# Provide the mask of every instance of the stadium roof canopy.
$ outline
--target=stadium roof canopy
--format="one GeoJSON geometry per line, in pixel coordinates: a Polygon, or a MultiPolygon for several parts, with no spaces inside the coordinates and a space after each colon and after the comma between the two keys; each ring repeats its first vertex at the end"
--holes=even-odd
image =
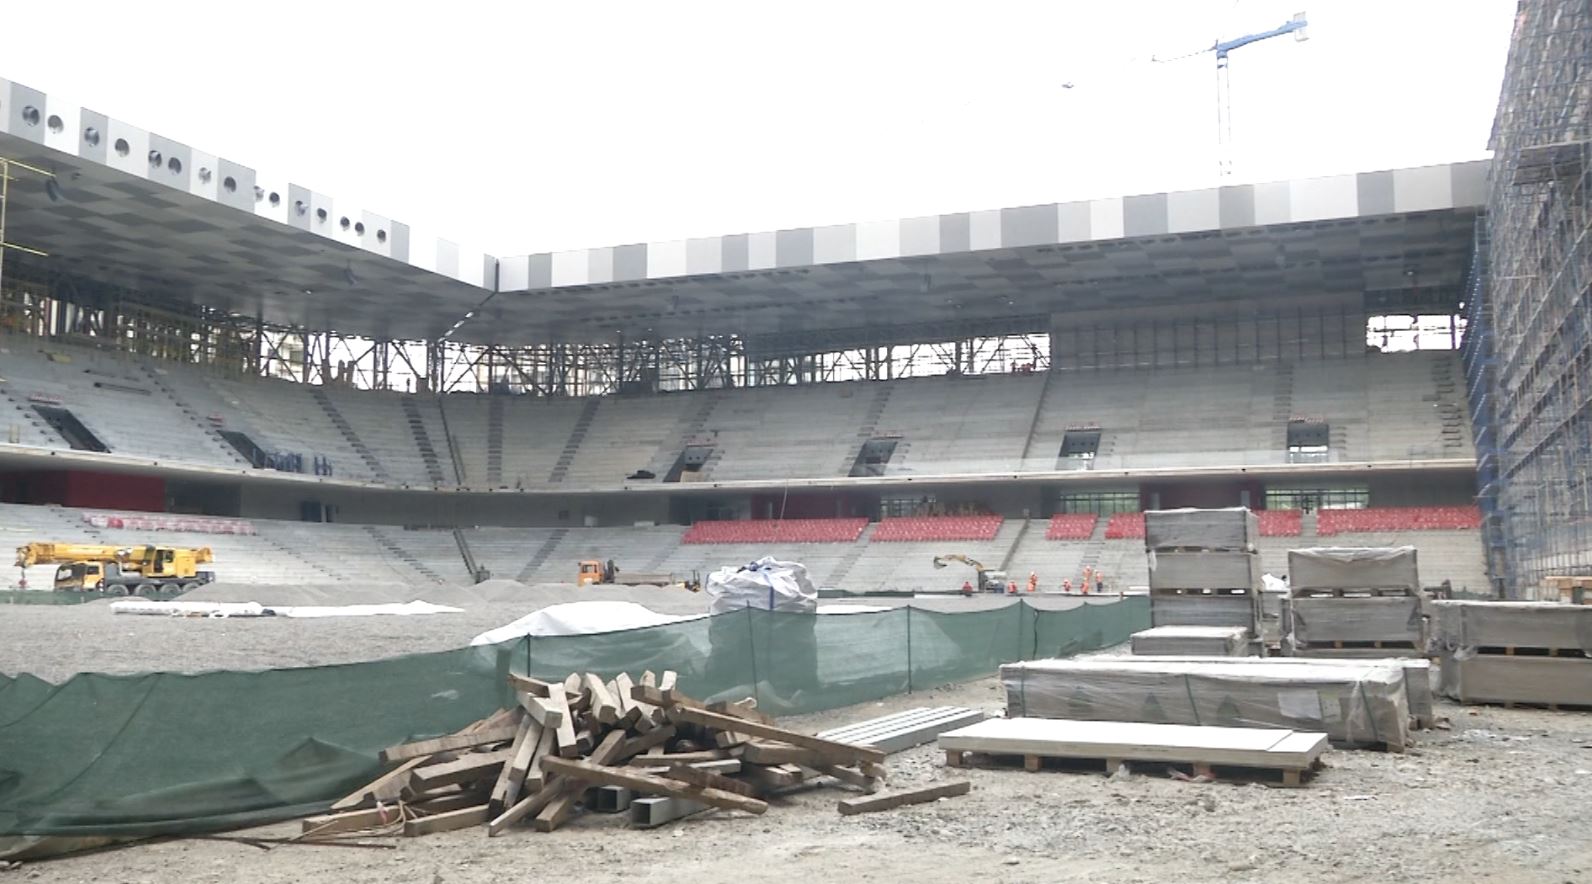
{"type": "Polygon", "coordinates": [[[748,337],[933,323],[978,325],[1071,310],[1323,294],[1394,296],[1406,291],[1458,293],[1468,263],[1475,216],[1485,200],[1486,161],[912,218],[499,258],[463,247],[391,218],[336,203],[333,197],[0,79],[0,156],[52,170],[60,185],[55,200],[36,176],[12,175],[6,239],[50,254],[45,260],[12,251],[7,261],[109,286],[205,305],[273,322],[380,338],[433,339],[455,328],[454,340],[487,343],[583,342],[738,334],[748,337]]]}

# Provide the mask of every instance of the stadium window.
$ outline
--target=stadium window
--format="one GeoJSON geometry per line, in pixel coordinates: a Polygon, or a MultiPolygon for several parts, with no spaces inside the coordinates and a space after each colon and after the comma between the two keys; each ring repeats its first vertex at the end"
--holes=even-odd
{"type": "Polygon", "coordinates": [[[1140,497],[1138,491],[1104,491],[1096,492],[1067,493],[1059,496],[1055,509],[1057,514],[1096,514],[1106,516],[1117,513],[1139,512],[1141,508],[1140,497]]]}
{"type": "Polygon", "coordinates": [[[880,506],[881,517],[887,518],[921,516],[933,514],[937,509],[938,501],[936,495],[902,495],[881,497],[880,506]]]}
{"type": "Polygon", "coordinates": [[[1366,349],[1377,352],[1404,352],[1422,350],[1458,350],[1466,325],[1465,317],[1444,312],[1443,314],[1401,314],[1375,315],[1367,317],[1366,334],[1366,349]]]}
{"type": "Polygon", "coordinates": [[[1300,510],[1311,512],[1326,508],[1335,509],[1362,509],[1369,506],[1369,490],[1363,487],[1350,488],[1282,489],[1267,489],[1265,497],[1267,509],[1282,510],[1300,510]]]}
{"type": "Polygon", "coordinates": [[[1287,459],[1289,463],[1320,463],[1329,461],[1330,453],[1329,449],[1330,439],[1329,426],[1326,422],[1302,419],[1293,419],[1287,426],[1287,459]]]}
{"type": "Polygon", "coordinates": [[[1063,467],[1089,468],[1097,455],[1102,432],[1096,427],[1095,429],[1079,429],[1066,431],[1059,454],[1063,467]]]}

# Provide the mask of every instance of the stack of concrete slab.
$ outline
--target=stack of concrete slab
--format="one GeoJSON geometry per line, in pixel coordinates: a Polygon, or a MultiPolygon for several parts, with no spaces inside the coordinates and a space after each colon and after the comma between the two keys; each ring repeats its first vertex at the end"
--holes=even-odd
{"type": "Polygon", "coordinates": [[[1145,518],[1152,626],[1238,626],[1254,633],[1260,619],[1259,598],[1262,585],[1262,570],[1257,548],[1259,533],[1257,516],[1245,507],[1215,509],[1181,509],[1148,511],[1145,518]]]}
{"type": "Polygon", "coordinates": [[[1153,657],[1085,660],[1045,660],[1003,665],[1000,670],[1007,697],[1007,716],[1312,730],[1326,732],[1334,742],[1352,746],[1382,746],[1400,752],[1409,742],[1411,718],[1403,669],[1381,662],[1341,661],[1311,666],[1312,661],[1282,662],[1256,660],[1164,661],[1153,657]]]}
{"type": "Polygon", "coordinates": [[[1132,653],[1137,656],[1179,655],[1190,656],[1238,657],[1248,656],[1250,640],[1249,631],[1237,626],[1161,626],[1133,634],[1131,641],[1132,653]]]}
{"type": "Polygon", "coordinates": [[[1592,607],[1544,602],[1437,601],[1432,603],[1443,694],[1464,703],[1517,703],[1554,706],[1592,706],[1592,607]]]}
{"type": "MultiPolygon", "coordinates": [[[[1407,657],[1372,659],[1342,659],[1274,657],[1266,659],[1267,665],[1339,666],[1358,668],[1381,666],[1402,672],[1406,699],[1410,714],[1411,728],[1417,730],[1433,728],[1436,722],[1435,695],[1432,663],[1428,659],[1407,657]]],[[[1220,664],[1225,663],[1238,666],[1248,666],[1255,662],[1254,658],[1189,655],[1185,656],[1166,656],[1142,662],[1153,664],[1160,661],[1220,664]]]]}
{"type": "Polygon", "coordinates": [[[1289,551],[1290,594],[1285,617],[1284,651],[1292,656],[1357,657],[1424,656],[1429,638],[1414,546],[1378,548],[1316,548],[1289,551]]]}

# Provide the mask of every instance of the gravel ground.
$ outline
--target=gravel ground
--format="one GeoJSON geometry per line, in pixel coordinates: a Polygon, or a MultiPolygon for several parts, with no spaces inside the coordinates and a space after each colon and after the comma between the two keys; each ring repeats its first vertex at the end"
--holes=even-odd
{"type": "MultiPolygon", "coordinates": [[[[1592,784],[1592,715],[1439,704],[1453,728],[1423,733],[1418,749],[1402,755],[1363,751],[1331,751],[1326,769],[1304,789],[1277,789],[1255,784],[1178,782],[1148,767],[1116,779],[1090,773],[948,770],[932,745],[891,756],[890,783],[902,787],[966,776],[975,785],[972,794],[922,806],[847,819],[834,811],[840,788],[808,789],[777,799],[764,817],[715,811],[653,831],[631,831],[617,818],[587,814],[552,835],[519,830],[491,840],[477,829],[403,841],[391,852],[292,846],[269,851],[213,841],[173,840],[31,864],[9,874],[17,880],[76,882],[278,882],[319,880],[374,884],[393,881],[500,883],[506,874],[554,874],[571,881],[621,877],[637,881],[900,880],[964,883],[974,876],[996,881],[1075,882],[1376,882],[1414,880],[1521,882],[1592,882],[1592,847],[1584,839],[1582,790],[1592,784]]],[[[467,613],[410,618],[225,621],[112,616],[101,603],[69,607],[0,606],[0,670],[60,678],[80,669],[119,671],[261,667],[348,661],[458,646],[477,633],[569,595],[569,587],[500,588],[512,598],[455,598],[467,613]]],[[[1004,698],[994,678],[783,722],[810,731],[916,706],[953,704],[1000,710],[1004,698]]],[[[286,824],[258,830],[281,836],[297,829],[286,824]]],[[[421,593],[428,601],[451,603],[445,595],[421,593]]],[[[670,603],[701,604],[687,595],[670,603]]]]}

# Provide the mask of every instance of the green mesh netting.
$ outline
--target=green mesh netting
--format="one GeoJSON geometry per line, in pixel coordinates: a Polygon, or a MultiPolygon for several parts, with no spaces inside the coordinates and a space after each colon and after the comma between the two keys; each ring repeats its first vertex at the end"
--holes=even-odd
{"type": "Polygon", "coordinates": [[[120,676],[81,674],[57,686],[26,675],[0,679],[0,834],[145,836],[217,829],[313,813],[382,772],[376,753],[390,745],[454,731],[512,702],[503,674],[510,670],[553,679],[577,670],[601,673],[677,670],[682,690],[707,699],[755,696],[762,710],[775,715],[810,713],[994,673],[1000,662],[1071,653],[1117,644],[1149,624],[1144,598],[1045,612],[1022,602],[991,611],[949,614],[906,608],[884,612],[822,616],[746,611],[664,626],[601,635],[524,639],[498,645],[346,665],[262,671],[120,676]]]}

